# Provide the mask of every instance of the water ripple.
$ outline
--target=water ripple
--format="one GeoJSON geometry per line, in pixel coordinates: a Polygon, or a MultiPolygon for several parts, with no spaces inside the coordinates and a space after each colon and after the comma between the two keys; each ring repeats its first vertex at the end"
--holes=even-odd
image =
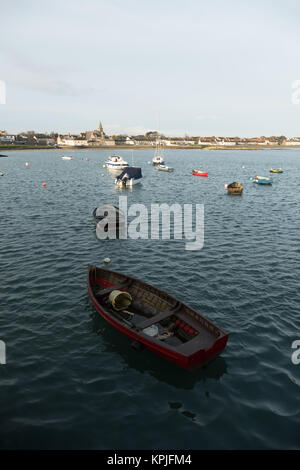
{"type": "MultiPolygon", "coordinates": [[[[1,302],[0,337],[7,345],[7,364],[0,367],[1,380],[0,397],[2,403],[0,437],[0,448],[115,449],[145,448],[188,449],[299,448],[300,405],[299,398],[300,368],[291,363],[292,342],[300,337],[299,302],[299,205],[298,178],[300,168],[296,150],[248,152],[180,151],[166,151],[166,161],[176,169],[173,174],[158,173],[147,163],[152,157],[152,151],[134,151],[135,163],[142,166],[144,177],[142,186],[126,193],[129,205],[133,203],[196,203],[205,205],[205,244],[203,250],[192,252],[185,251],[185,240],[121,240],[100,242],[97,238],[91,216],[94,207],[105,202],[118,203],[119,192],[114,189],[111,175],[101,176],[103,163],[111,151],[89,151],[89,162],[84,161],[84,152],[75,150],[71,163],[60,160],[60,151],[38,152],[11,152],[0,168],[6,174],[1,180],[0,229],[1,302]],[[229,332],[229,345],[221,356],[204,368],[193,372],[181,370],[147,351],[138,353],[130,348],[130,342],[95,315],[86,292],[86,268],[88,263],[102,265],[105,257],[111,257],[111,268],[139,277],[166,290],[198,310],[229,332]],[[250,175],[267,173],[271,166],[284,167],[284,174],[276,176],[273,187],[258,187],[249,181],[250,175]],[[223,185],[234,180],[241,181],[245,187],[242,198],[232,198],[225,194],[223,185]],[[191,176],[191,169],[198,166],[209,170],[209,178],[202,179],[191,176]],[[30,161],[30,169],[25,169],[25,161],[30,161]]],[[[119,153],[131,161],[131,150],[119,153]]]]}

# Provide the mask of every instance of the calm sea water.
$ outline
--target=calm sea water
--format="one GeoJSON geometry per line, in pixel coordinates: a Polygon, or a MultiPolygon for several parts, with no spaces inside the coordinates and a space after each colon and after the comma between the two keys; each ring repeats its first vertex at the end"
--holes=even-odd
{"type": "MultiPolygon", "coordinates": [[[[185,240],[168,241],[98,240],[92,218],[92,209],[103,203],[118,204],[119,191],[115,189],[112,178],[101,166],[112,151],[75,151],[73,161],[61,161],[61,151],[10,152],[8,159],[0,158],[0,170],[6,174],[0,178],[0,306],[0,340],[5,341],[7,349],[7,365],[0,365],[0,448],[76,449],[231,449],[300,448],[300,367],[292,364],[292,342],[300,338],[299,198],[300,150],[294,150],[219,151],[174,150],[165,152],[166,162],[175,168],[174,174],[156,172],[148,162],[153,158],[153,151],[133,151],[134,163],[142,167],[144,184],[121,193],[128,195],[128,203],[196,203],[205,205],[205,245],[201,251],[185,251],[185,240]],[[228,345],[222,355],[203,369],[192,372],[182,370],[147,351],[138,353],[131,348],[128,340],[94,314],[86,289],[87,263],[103,266],[104,257],[111,257],[109,268],[139,277],[169,292],[198,310],[230,334],[228,345]],[[256,174],[267,175],[270,167],[284,167],[284,174],[275,176],[272,187],[257,186],[248,180],[256,174]],[[231,197],[225,194],[224,185],[233,181],[242,182],[245,186],[243,197],[231,197]],[[209,171],[209,179],[191,176],[191,169],[200,167],[209,171]]],[[[120,150],[120,154],[131,163],[132,151],[120,150]]]]}

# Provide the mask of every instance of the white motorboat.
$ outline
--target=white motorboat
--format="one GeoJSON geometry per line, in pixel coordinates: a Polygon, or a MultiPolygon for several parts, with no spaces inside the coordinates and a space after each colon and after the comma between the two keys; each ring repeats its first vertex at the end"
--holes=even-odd
{"type": "Polygon", "coordinates": [[[162,156],[158,155],[154,157],[152,161],[153,165],[155,166],[159,165],[163,165],[164,164],[164,160],[162,156]]]}
{"type": "Polygon", "coordinates": [[[118,170],[122,170],[125,168],[129,167],[129,165],[121,156],[117,155],[114,155],[110,156],[103,166],[107,168],[107,169],[118,170]]]}
{"type": "Polygon", "coordinates": [[[72,160],[72,156],[62,156],[62,158],[61,156],[62,160],[72,160]]]}

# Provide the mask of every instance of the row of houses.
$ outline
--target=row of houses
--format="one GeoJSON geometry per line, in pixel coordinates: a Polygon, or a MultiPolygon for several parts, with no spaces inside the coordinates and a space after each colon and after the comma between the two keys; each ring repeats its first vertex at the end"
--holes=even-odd
{"type": "Polygon", "coordinates": [[[221,137],[207,137],[199,138],[198,145],[207,146],[226,146],[230,147],[239,145],[246,146],[276,146],[280,145],[293,146],[300,146],[300,138],[287,138],[283,136],[278,137],[272,136],[274,137],[261,137],[249,138],[229,137],[225,138],[221,137]]]}
{"type": "Polygon", "coordinates": [[[169,147],[183,146],[222,147],[230,147],[239,145],[248,146],[276,146],[280,145],[289,146],[300,146],[300,138],[288,138],[281,136],[245,138],[235,137],[191,137],[179,138],[165,137],[160,135],[156,132],[150,132],[142,136],[128,136],[124,135],[116,136],[109,136],[105,134],[100,121],[98,129],[77,134],[69,134],[65,135],[52,133],[51,135],[41,134],[31,132],[14,135],[0,130],[0,141],[2,144],[31,145],[38,145],[58,147],[98,147],[127,145],[130,146],[147,146],[151,147],[155,146],[158,138],[159,138],[162,146],[169,147]]]}

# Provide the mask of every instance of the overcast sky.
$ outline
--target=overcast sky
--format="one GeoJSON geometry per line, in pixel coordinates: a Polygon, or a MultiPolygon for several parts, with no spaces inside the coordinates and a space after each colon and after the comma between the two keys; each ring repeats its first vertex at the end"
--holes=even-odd
{"type": "Polygon", "coordinates": [[[107,133],[141,133],[158,128],[168,135],[216,135],[223,136],[300,135],[300,105],[292,104],[292,83],[300,77],[300,0],[231,0],[42,0],[16,0],[1,3],[0,54],[0,79],[6,83],[6,105],[0,105],[0,128],[12,133],[24,130],[76,132],[97,128],[100,119],[107,133]]]}

